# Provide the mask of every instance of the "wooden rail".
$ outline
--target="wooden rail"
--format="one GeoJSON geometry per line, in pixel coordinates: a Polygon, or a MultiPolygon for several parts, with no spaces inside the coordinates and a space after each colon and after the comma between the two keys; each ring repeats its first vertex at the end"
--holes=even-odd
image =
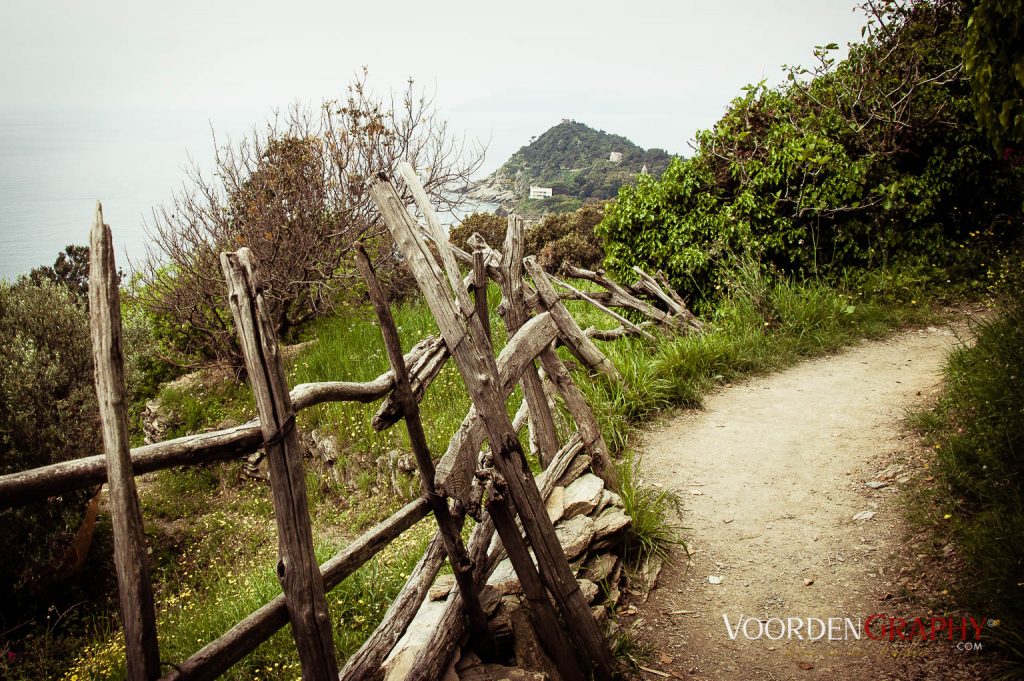
{"type": "Polygon", "coordinates": [[[472,254],[450,246],[411,167],[399,168],[427,224],[421,226],[409,214],[388,179],[375,180],[370,192],[415,276],[442,334],[424,339],[403,355],[388,305],[367,255],[357,246],[357,262],[376,310],[392,369],[365,383],[334,381],[299,385],[288,392],[283,364],[258,279],[257,267],[247,248],[220,256],[230,305],[260,417],[235,427],[128,449],[120,312],[112,239],[98,205],[91,235],[90,312],[105,453],[0,477],[0,508],[105,482],[109,484],[119,590],[129,678],[149,681],[161,675],[154,609],[143,524],[133,477],[165,468],[231,459],[262,449],[267,453],[279,543],[278,575],[283,592],[161,677],[173,681],[216,678],[290,622],[304,679],[339,678],[325,594],[430,513],[439,530],[375,632],[341,669],[341,679],[379,679],[383,662],[411,622],[446,557],[458,581],[431,646],[413,662],[412,678],[438,678],[462,632],[470,631],[476,651],[486,658],[492,645],[478,594],[500,557],[508,555],[526,591],[532,621],[549,652],[563,662],[566,679],[612,678],[611,658],[555,536],[543,502],[582,450],[588,454],[593,468],[613,490],[618,484],[597,422],[554,346],[561,343],[587,367],[620,381],[620,375],[592,340],[633,334],[651,339],[650,328],[682,333],[699,329],[699,323],[667,283],[638,270],[638,284],[625,288],[598,272],[575,269],[566,273],[602,286],[604,291],[585,291],[546,273],[522,252],[522,221],[512,217],[501,253],[474,234],[472,254]],[[352,542],[322,566],[315,562],[302,456],[294,423],[297,411],[333,401],[382,402],[371,423],[379,431],[404,420],[417,462],[423,495],[352,542]],[[418,405],[449,359],[454,359],[473,405],[436,465],[424,437],[418,405]],[[564,305],[567,299],[587,300],[621,324],[611,331],[582,330],[564,305]],[[503,300],[499,309],[509,340],[496,357],[492,348],[486,292],[489,279],[498,282],[503,300]],[[560,444],[553,409],[554,398],[562,400],[577,430],[560,444]],[[530,475],[517,432],[528,423],[531,448],[544,469],[536,480],[530,475]],[[505,402],[519,383],[525,398],[513,422],[508,419],[505,402]],[[466,512],[479,519],[467,545],[462,543],[461,528],[466,512]],[[614,306],[648,317],[639,323],[611,310],[614,306]],[[457,270],[456,259],[472,267],[468,277],[457,270]]]}

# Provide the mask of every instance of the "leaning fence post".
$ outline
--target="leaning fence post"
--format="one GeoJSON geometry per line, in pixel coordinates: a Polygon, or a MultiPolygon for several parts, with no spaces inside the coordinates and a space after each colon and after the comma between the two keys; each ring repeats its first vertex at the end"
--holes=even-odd
{"type": "Polygon", "coordinates": [[[473,576],[473,566],[463,543],[459,525],[452,516],[445,498],[439,495],[435,488],[435,470],[420,417],[419,408],[412,392],[400,345],[400,339],[383,290],[380,285],[371,262],[361,243],[357,242],[354,248],[358,270],[366,283],[370,299],[378,318],[386,350],[395,374],[395,394],[403,415],[425,495],[430,503],[461,594],[465,604],[473,638],[479,652],[485,659],[494,653],[494,644],[490,634],[487,617],[482,609],[473,576]]]}
{"type": "MultiPolygon", "coordinates": [[[[524,227],[522,219],[517,216],[509,216],[505,241],[503,245],[501,267],[504,272],[501,288],[504,299],[501,308],[505,325],[510,339],[530,317],[525,300],[523,255],[524,243],[523,235],[524,227]]],[[[521,384],[528,407],[531,427],[536,436],[542,466],[546,468],[560,447],[553,415],[548,403],[536,366],[533,362],[523,375],[521,384]]]]}
{"type": "Polygon", "coordinates": [[[97,201],[94,222],[90,235],[90,271],[89,294],[91,334],[95,365],[94,372],[108,473],[108,482],[114,541],[114,559],[118,580],[120,605],[126,645],[127,676],[131,681],[156,679],[161,675],[152,588],[149,575],[142,517],[130,458],[129,447],[119,287],[110,228],[104,224],[101,205],[97,201]]]}
{"type": "Polygon", "coordinates": [[[282,586],[302,669],[302,678],[310,681],[337,677],[338,673],[323,580],[314,552],[301,450],[295,427],[295,417],[276,337],[257,278],[249,248],[242,248],[236,253],[221,253],[221,263],[228,289],[228,298],[259,415],[267,457],[278,533],[279,555],[277,574],[282,586]]]}

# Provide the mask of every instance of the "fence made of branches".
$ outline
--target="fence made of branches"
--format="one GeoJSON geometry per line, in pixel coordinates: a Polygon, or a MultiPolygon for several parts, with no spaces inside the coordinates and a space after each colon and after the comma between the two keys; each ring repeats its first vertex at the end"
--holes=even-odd
{"type": "Polygon", "coordinates": [[[454,571],[458,593],[449,598],[442,620],[412,666],[410,678],[440,678],[456,643],[467,637],[484,657],[493,647],[479,594],[500,559],[507,555],[522,585],[538,637],[564,665],[566,679],[608,679],[614,675],[611,653],[581,593],[546,513],[544,499],[582,453],[610,488],[617,488],[615,469],[595,418],[556,347],[563,344],[585,367],[619,381],[618,371],[592,341],[630,334],[649,335],[653,326],[684,333],[701,327],[669,285],[639,270],[634,286],[622,286],[599,272],[575,270],[568,274],[601,286],[592,292],[553,278],[522,252],[523,222],[512,216],[501,252],[476,237],[472,253],[451,247],[411,166],[402,163],[400,172],[424,222],[415,219],[388,178],[376,178],[369,190],[437,322],[441,337],[427,337],[403,354],[389,305],[367,253],[357,244],[354,254],[380,325],[392,370],[366,383],[335,381],[287,387],[285,367],[256,263],[247,248],[220,256],[230,306],[259,417],[236,427],[129,449],[119,293],[111,233],[98,205],[91,234],[90,320],[105,453],[0,477],[0,507],[107,482],[129,679],[212,679],[222,674],[290,622],[304,678],[379,679],[384,661],[408,627],[446,558],[454,571]],[[195,465],[247,455],[261,449],[266,453],[278,533],[280,594],[185,660],[172,663],[160,660],[153,595],[135,476],[174,466],[195,465]],[[325,401],[382,402],[372,422],[377,431],[405,422],[420,478],[422,494],[319,566],[315,560],[301,445],[295,425],[296,412],[325,401]],[[325,595],[423,517],[434,515],[436,534],[377,629],[338,671],[325,595]],[[454,361],[473,404],[437,463],[428,448],[419,412],[419,402],[449,359],[454,361]],[[568,298],[588,301],[621,323],[614,331],[582,330],[563,303],[568,298]],[[508,332],[508,343],[496,354],[492,345],[486,291],[489,281],[495,281],[503,293],[499,313],[508,332]],[[552,405],[559,396],[577,428],[564,442],[559,440],[552,405]],[[531,473],[518,435],[526,424],[542,473],[531,473]],[[519,384],[525,399],[512,420],[505,404],[519,384]],[[467,514],[478,522],[465,543],[460,532],[467,514]]]}

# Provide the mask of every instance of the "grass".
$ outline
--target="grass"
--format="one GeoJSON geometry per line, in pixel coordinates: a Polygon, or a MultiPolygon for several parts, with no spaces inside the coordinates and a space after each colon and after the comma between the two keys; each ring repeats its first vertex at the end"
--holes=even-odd
{"type": "Polygon", "coordinates": [[[926,434],[934,450],[940,485],[930,491],[932,516],[923,520],[958,547],[965,564],[962,578],[954,585],[957,603],[977,615],[999,620],[1000,627],[985,629],[1005,663],[1005,678],[1024,677],[1024,544],[1024,425],[1024,261],[1017,259],[1006,264],[1007,274],[995,314],[975,327],[976,345],[957,349],[949,357],[945,368],[946,392],[933,410],[916,415],[914,421],[926,434]]]}
{"type": "MultiPolygon", "coordinates": [[[[673,525],[675,497],[639,484],[629,446],[633,430],[657,413],[670,408],[699,406],[703,395],[720,383],[781,368],[802,358],[832,351],[859,338],[877,336],[902,325],[929,320],[929,312],[912,279],[883,273],[851,281],[842,290],[815,284],[772,283],[755,274],[739,274],[730,292],[707,322],[705,333],[683,337],[664,336],[655,342],[630,338],[600,345],[624,375],[621,384],[577,373],[577,378],[601,424],[611,450],[622,460],[623,500],[634,521],[629,550],[635,559],[665,552],[680,539],[680,529],[673,525]]],[[[188,469],[164,471],[141,479],[143,510],[153,551],[162,660],[182,660],[280,592],[273,570],[276,554],[276,531],[266,483],[245,479],[238,461],[188,469]]],[[[407,436],[401,426],[376,434],[369,425],[377,406],[338,402],[303,411],[299,425],[336,436],[339,446],[339,481],[309,472],[308,489],[318,555],[324,560],[370,525],[392,512],[418,488],[414,480],[395,492],[386,464],[390,450],[408,451],[407,436]]],[[[313,340],[290,361],[289,384],[327,380],[361,381],[373,378],[389,368],[376,320],[369,310],[349,308],[310,327],[305,340],[313,340]]],[[[421,553],[431,523],[424,522],[329,594],[336,643],[342,656],[352,653],[375,626],[421,553]]],[[[217,425],[226,419],[243,420],[253,414],[251,397],[243,386],[225,378],[164,387],[160,400],[171,412],[171,436],[217,425]]],[[[102,614],[96,617],[87,643],[77,640],[69,660],[68,649],[37,665],[12,668],[0,661],[0,671],[13,678],[56,677],[85,679],[123,676],[120,635],[102,614]]],[[[441,454],[471,404],[455,367],[447,366],[431,386],[421,408],[428,441],[435,455],[441,454]]],[[[295,678],[297,660],[289,632],[285,629],[232,670],[227,678],[295,678]]],[[[424,303],[410,302],[393,309],[405,349],[437,328],[424,303]]],[[[569,303],[581,326],[613,327],[617,324],[584,302],[569,303]]],[[[498,349],[505,343],[501,324],[493,319],[498,349]]],[[[489,293],[492,312],[500,301],[493,286],[489,293]]],[[[509,402],[511,412],[521,399],[516,394],[509,402]]]]}

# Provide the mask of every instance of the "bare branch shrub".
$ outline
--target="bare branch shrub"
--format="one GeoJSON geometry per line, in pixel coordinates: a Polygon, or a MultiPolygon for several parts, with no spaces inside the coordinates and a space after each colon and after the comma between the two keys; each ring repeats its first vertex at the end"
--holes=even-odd
{"type": "Polygon", "coordinates": [[[462,189],[483,160],[482,148],[467,149],[439,117],[433,99],[411,81],[399,96],[379,97],[368,88],[365,69],[348,88],[345,100],[325,101],[317,112],[296,104],[235,144],[217,145],[212,172],[204,173],[194,163],[186,187],[167,205],[156,209],[147,228],[151,242],[136,295],[145,308],[159,320],[159,332],[175,363],[196,364],[218,361],[241,367],[240,352],[234,337],[218,260],[219,252],[247,246],[255,254],[278,333],[283,335],[315,317],[329,312],[351,286],[344,285],[354,274],[347,257],[352,244],[359,238],[376,247],[384,270],[395,265],[390,246],[378,238],[386,231],[368,194],[368,180],[378,173],[393,173],[399,161],[406,160],[419,171],[425,187],[439,211],[452,211],[459,205],[462,189]]]}

